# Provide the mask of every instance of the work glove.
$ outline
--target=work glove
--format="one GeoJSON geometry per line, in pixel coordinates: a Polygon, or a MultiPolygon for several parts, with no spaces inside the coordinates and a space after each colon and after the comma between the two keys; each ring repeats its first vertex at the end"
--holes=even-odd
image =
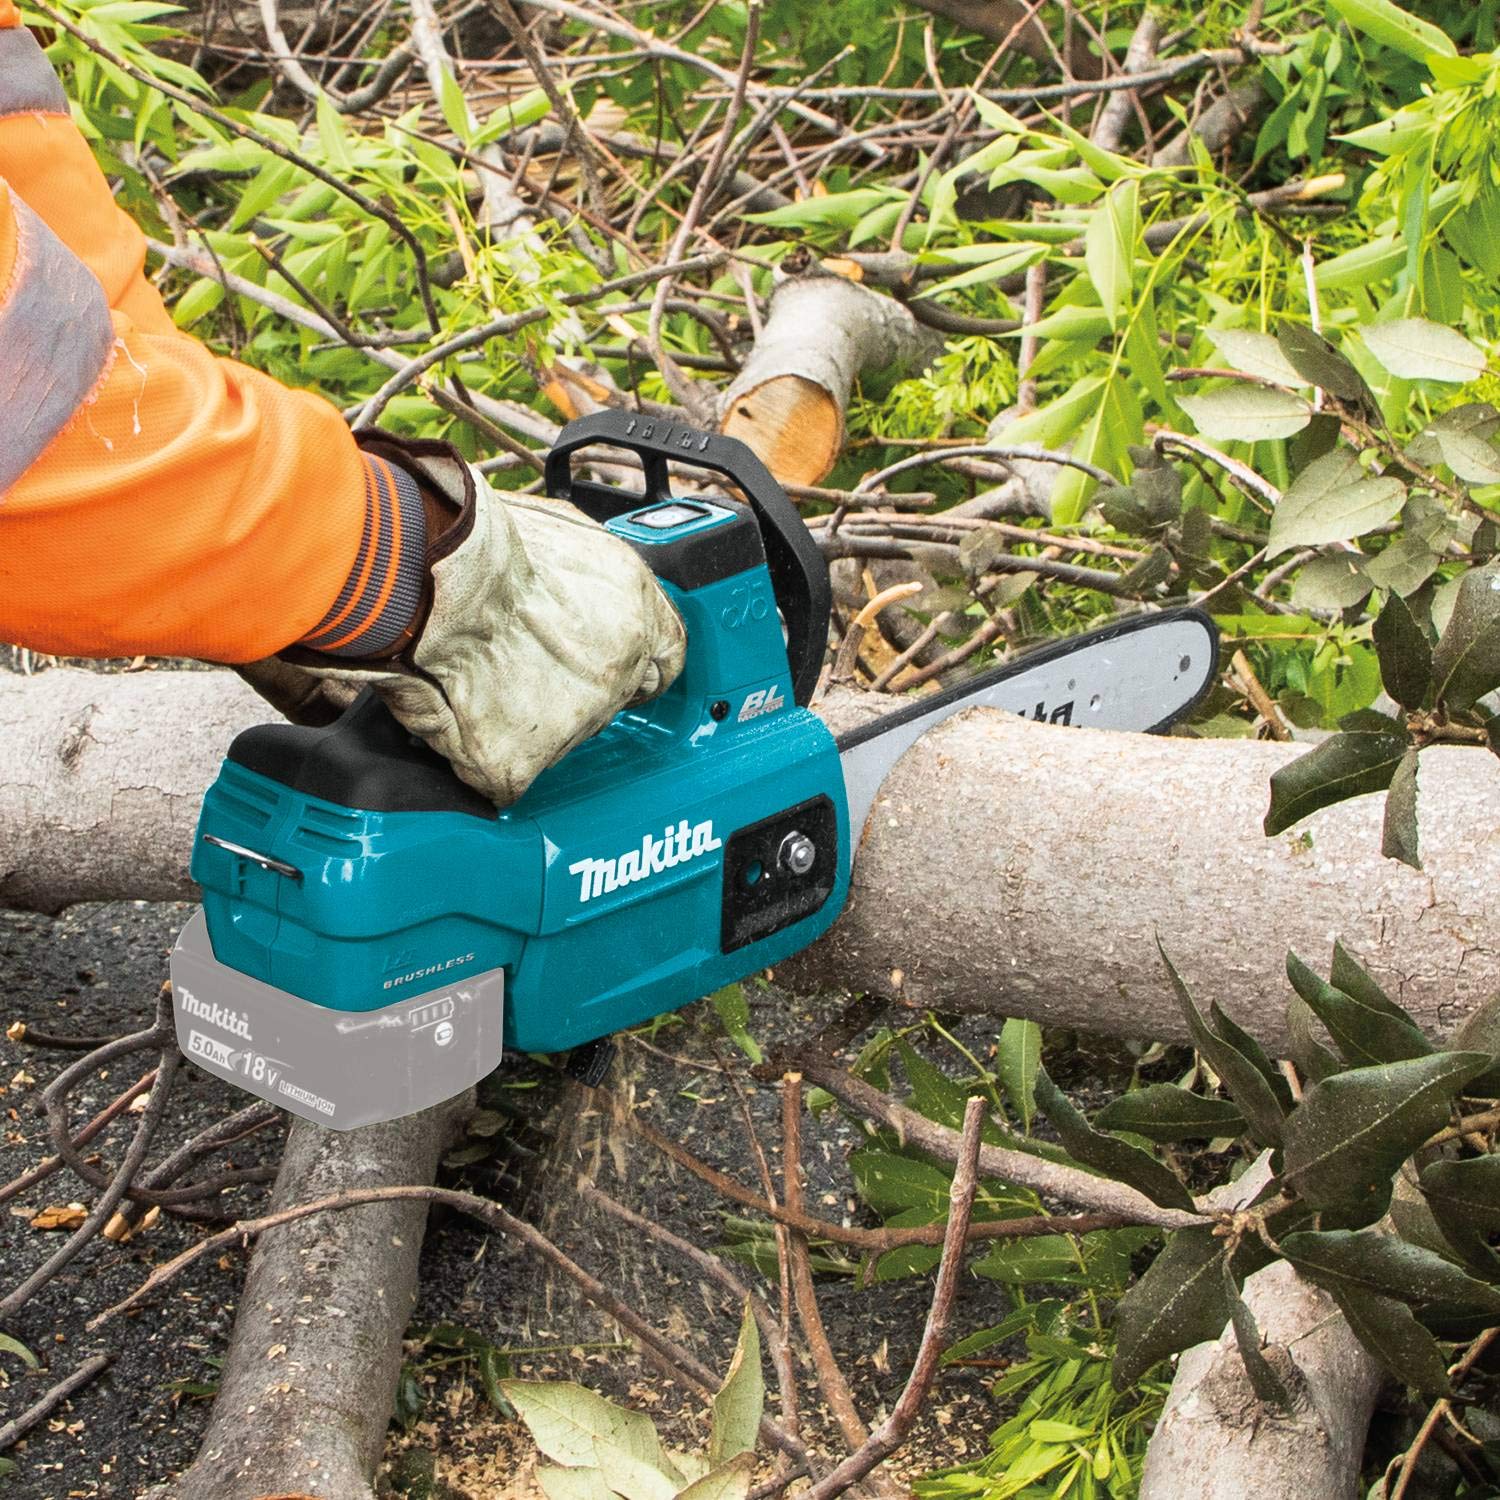
{"type": "Polygon", "coordinates": [[[335,688],[373,687],[399,723],[447,758],[462,779],[502,807],[519,798],[538,774],[606,725],[620,709],[648,700],[670,685],[682,668],[687,643],[682,621],[636,551],[565,503],[496,492],[448,444],[361,438],[363,449],[418,481],[427,509],[426,594],[404,636],[379,660],[345,659],[301,645],[280,653],[281,662],[335,688]]]}

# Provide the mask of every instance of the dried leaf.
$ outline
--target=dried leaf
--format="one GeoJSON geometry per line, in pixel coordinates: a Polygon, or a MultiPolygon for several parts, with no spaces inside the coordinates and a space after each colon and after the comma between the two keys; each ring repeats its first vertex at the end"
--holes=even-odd
{"type": "Polygon", "coordinates": [[[49,1206],[36,1213],[30,1220],[30,1228],[37,1230],[74,1230],[83,1224],[87,1217],[87,1211],[81,1203],[72,1203],[64,1206],[49,1206]]]}

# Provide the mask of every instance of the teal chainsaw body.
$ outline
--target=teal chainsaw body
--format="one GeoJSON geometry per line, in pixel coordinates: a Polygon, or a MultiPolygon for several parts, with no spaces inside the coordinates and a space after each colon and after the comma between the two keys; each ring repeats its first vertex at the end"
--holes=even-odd
{"type": "Polygon", "coordinates": [[[551,456],[548,490],[571,499],[639,550],[683,618],[688,642],[685,668],[665,694],[618,717],[539,777],[517,803],[498,812],[366,695],[331,727],[259,726],[238,736],[203,804],[190,870],[203,889],[203,922],[187,930],[174,957],[184,1047],[197,1061],[262,1091],[271,1075],[286,1107],[307,1106],[300,1091],[335,1108],[297,1109],[332,1124],[362,1123],[368,1112],[339,1100],[356,1036],[392,1054],[402,1031],[448,1038],[424,1058],[419,1088],[405,1086],[406,1061],[360,1063],[384,1113],[394,1087],[406,1105],[447,1096],[495,1064],[501,1045],[533,1052],[559,1052],[679,1007],[802,949],[836,918],[849,881],[849,827],[838,750],[829,729],[806,707],[827,637],[827,571],[793,507],[747,448],[732,440],[611,411],[570,425],[551,456]],[[634,449],[645,459],[646,494],[634,496],[572,477],[570,453],[595,442],[634,449]],[[751,502],[670,496],[666,457],[725,473],[751,502]],[[487,988],[492,1014],[475,1037],[462,1036],[465,989],[487,988]]]}
{"type": "MultiPolygon", "coordinates": [[[[985,705],[1056,724],[1148,731],[1167,728],[1201,699],[1215,677],[1217,641],[1211,620],[1192,608],[1142,614],[1051,645],[834,736],[808,707],[826,650],[830,605],[827,568],[793,505],[747,447],[731,439],[625,413],[602,412],[568,425],[546,462],[548,494],[568,499],[639,550],[683,617],[688,643],[685,670],[663,695],[616,718],[538,778],[517,803],[499,812],[366,694],[327,728],[263,725],[239,734],[204,802],[191,864],[204,903],[180,934],[171,963],[178,1042],[200,1066],[300,1115],[340,1129],[401,1116],[455,1095],[493,1069],[505,1048],[559,1052],[675,1009],[802,950],[833,924],[848,896],[851,861],[887,771],[930,728],[966,708],[985,705]],[[646,476],[641,494],[575,476],[572,456],[593,444],[633,450],[646,476]],[[672,496],[668,459],[720,474],[746,498],[672,496]]],[[[976,854],[991,847],[976,826],[976,854]]]]}

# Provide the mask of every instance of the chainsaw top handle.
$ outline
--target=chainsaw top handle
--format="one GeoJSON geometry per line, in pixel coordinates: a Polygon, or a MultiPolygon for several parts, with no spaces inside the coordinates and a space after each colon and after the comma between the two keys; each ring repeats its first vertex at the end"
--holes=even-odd
{"type": "Polygon", "coordinates": [[[796,703],[807,705],[816,686],[826,648],[831,596],[826,563],[791,500],[753,451],[738,439],[698,430],[681,423],[609,408],[574,420],[563,428],[545,461],[546,494],[569,501],[594,520],[603,523],[647,504],[672,499],[668,463],[670,459],[723,476],[744,494],[759,525],[768,568],[786,630],[788,658],[796,703]],[[573,455],[596,444],[625,449],[641,457],[645,486],[640,493],[575,476],[573,455]]]}

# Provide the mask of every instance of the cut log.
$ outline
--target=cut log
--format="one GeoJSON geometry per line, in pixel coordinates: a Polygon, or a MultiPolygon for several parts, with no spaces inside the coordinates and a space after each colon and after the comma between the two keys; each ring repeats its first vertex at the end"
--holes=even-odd
{"type": "MultiPolygon", "coordinates": [[[[1500,878],[1500,764],[1479,750],[1436,746],[1421,757],[1422,872],[1380,856],[1381,799],[1365,797],[1322,812],[1275,840],[1261,835],[1270,774],[1302,748],[1257,742],[1147,737],[1037,725],[976,709],[922,738],[891,774],[865,831],[848,908],[829,935],[781,972],[793,986],[837,985],[888,994],[913,1007],[1027,1016],[1043,1023],[1141,1037],[1182,1038],[1185,1027],[1154,954],[1158,934],[1185,974],[1274,1050],[1283,1044],[1284,954],[1290,945],[1316,966],[1341,936],[1431,1035],[1444,1035],[1500,986],[1500,919],[1491,894],[1500,878]]],[[[267,717],[263,703],[231,673],[161,671],[111,677],[58,668],[30,679],[0,675],[0,739],[8,772],[0,781],[0,902],[49,910],[88,899],[184,899],[193,893],[186,871],[198,804],[235,732],[267,717]]],[[[890,699],[846,694],[819,707],[835,728],[891,709],[890,699]]]]}
{"type": "Polygon", "coordinates": [[[766,322],[747,362],[721,398],[720,430],[748,443],[783,484],[816,484],[831,468],[843,445],[845,412],[854,380],[862,373],[895,367],[917,371],[942,349],[942,336],[922,327],[902,304],[837,276],[815,274],[782,282],[773,294],[766,322]]]}
{"type": "Polygon", "coordinates": [[[1247,1279],[1242,1292],[1262,1335],[1263,1351],[1293,1401],[1290,1412],[1266,1407],[1254,1394],[1231,1327],[1216,1341],[1195,1346],[1181,1356],[1167,1404],[1150,1440],[1139,1500],[1237,1500],[1253,1491],[1258,1500],[1356,1500],[1367,1428],[1383,1378],[1380,1367],[1358,1342],[1330,1296],[1306,1282],[1285,1262],[1276,1262],[1247,1279]]]}
{"type": "MultiPolygon", "coordinates": [[[[427,1206],[419,1202],[389,1202],[298,1219],[259,1237],[245,1282],[210,1421],[194,1463],[174,1481],[149,1493],[145,1500],[257,1500],[264,1496],[314,1497],[318,1500],[375,1500],[370,1482],[381,1457],[402,1359],[402,1338],[414,1301],[427,1206]]],[[[299,1120],[293,1122],[271,1202],[271,1213],[352,1189],[430,1183],[454,1127],[471,1105],[467,1095],[414,1116],[339,1134],[299,1120]]]]}

